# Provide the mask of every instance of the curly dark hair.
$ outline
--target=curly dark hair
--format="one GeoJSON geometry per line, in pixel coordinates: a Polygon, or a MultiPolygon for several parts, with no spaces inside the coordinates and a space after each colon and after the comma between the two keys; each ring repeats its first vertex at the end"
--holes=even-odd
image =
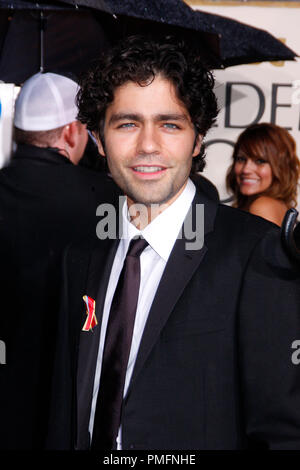
{"type": "MultiPolygon", "coordinates": [[[[177,97],[185,106],[189,113],[197,135],[205,135],[215,121],[218,113],[217,101],[213,91],[214,83],[214,78],[211,72],[204,66],[198,52],[183,41],[170,36],[160,39],[151,39],[141,36],[132,36],[123,40],[109,52],[103,55],[85,75],[80,79],[80,90],[77,96],[77,103],[79,111],[78,118],[81,122],[87,124],[87,128],[96,134],[104,144],[103,134],[106,109],[114,98],[114,90],[127,82],[131,81],[143,86],[149,85],[158,74],[169,81],[174,85],[177,97]]],[[[204,148],[203,145],[200,154],[193,159],[193,171],[202,171],[204,167],[204,148]]]]}

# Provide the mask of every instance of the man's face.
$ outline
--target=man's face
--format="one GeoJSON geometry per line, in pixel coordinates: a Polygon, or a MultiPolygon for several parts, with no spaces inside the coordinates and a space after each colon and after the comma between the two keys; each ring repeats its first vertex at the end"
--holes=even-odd
{"type": "Polygon", "coordinates": [[[151,84],[143,87],[131,81],[116,89],[113,102],[106,110],[104,130],[105,150],[99,142],[99,152],[107,157],[109,169],[114,180],[127,196],[129,207],[132,203],[153,204],[165,204],[170,205],[184,189],[191,169],[192,157],[199,154],[202,138],[198,137],[195,144],[195,131],[188,112],[184,105],[177,99],[173,84],[167,80],[157,76],[151,84]]]}

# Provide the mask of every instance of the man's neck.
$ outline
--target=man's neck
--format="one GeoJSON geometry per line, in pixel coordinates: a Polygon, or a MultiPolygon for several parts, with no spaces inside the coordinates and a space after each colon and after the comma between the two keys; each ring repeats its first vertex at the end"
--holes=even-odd
{"type": "Polygon", "coordinates": [[[182,193],[187,185],[187,180],[179,191],[167,201],[162,203],[153,203],[151,204],[135,203],[127,196],[128,213],[130,218],[130,222],[135,225],[137,229],[142,230],[164,211],[175,202],[182,193]]]}
{"type": "Polygon", "coordinates": [[[133,203],[129,204],[127,198],[128,208],[128,213],[130,218],[130,222],[135,225],[137,229],[142,230],[149,224],[170,205],[166,203],[162,204],[155,204],[147,205],[139,203],[133,203]]]}

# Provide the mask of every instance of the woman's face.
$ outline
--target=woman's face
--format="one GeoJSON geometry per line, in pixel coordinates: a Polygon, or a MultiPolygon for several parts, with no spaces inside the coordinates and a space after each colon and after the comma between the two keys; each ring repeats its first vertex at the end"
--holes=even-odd
{"type": "Polygon", "coordinates": [[[273,177],[271,166],[267,161],[262,158],[250,158],[241,152],[239,152],[235,160],[234,171],[240,193],[246,196],[252,196],[264,192],[271,186],[273,177]]]}

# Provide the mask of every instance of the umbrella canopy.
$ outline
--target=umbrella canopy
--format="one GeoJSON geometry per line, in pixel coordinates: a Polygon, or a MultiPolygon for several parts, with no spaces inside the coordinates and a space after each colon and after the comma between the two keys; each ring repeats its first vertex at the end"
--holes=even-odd
{"type": "Polygon", "coordinates": [[[109,47],[117,40],[127,35],[140,33],[153,35],[158,34],[175,34],[189,40],[193,45],[198,47],[204,61],[211,68],[222,68],[232,65],[269,60],[292,60],[296,54],[268,33],[227,18],[193,10],[181,0],[95,0],[47,0],[42,0],[38,3],[24,0],[13,0],[9,1],[0,0],[0,80],[20,84],[27,78],[40,70],[61,73],[73,73],[76,77],[104,50],[109,47]]]}
{"type": "Polygon", "coordinates": [[[220,35],[220,56],[224,68],[231,66],[256,62],[283,60],[294,60],[297,54],[280,41],[273,36],[268,32],[219,15],[211,15],[196,10],[195,13],[198,18],[198,23],[202,25],[203,31],[220,35]],[[212,20],[211,16],[215,17],[212,20]]]}
{"type": "MultiPolygon", "coordinates": [[[[265,61],[282,60],[292,60],[298,55],[266,31],[253,27],[229,18],[196,10],[194,10],[181,0],[152,0],[148,1],[124,0],[105,0],[105,9],[115,15],[123,25],[123,30],[128,34],[135,32],[142,32],[149,21],[150,32],[170,26],[176,27],[178,33],[187,34],[188,30],[192,33],[190,37],[195,44],[200,46],[204,40],[204,51],[206,41],[211,49],[210,59],[214,59],[215,63],[209,64],[214,68],[223,68],[234,65],[265,61]],[[141,28],[139,19],[144,21],[141,28]],[[129,18],[137,20],[129,22],[129,18]],[[215,41],[217,36],[220,41],[215,41]]],[[[102,10],[100,3],[96,0],[63,0],[63,2],[72,5],[76,4],[102,10]]]]}
{"type": "MultiPolygon", "coordinates": [[[[0,81],[21,84],[32,75],[40,71],[50,71],[60,73],[71,73],[75,77],[95,59],[105,48],[111,45],[101,24],[93,13],[85,10],[76,9],[67,5],[55,3],[45,3],[35,4],[25,1],[13,0],[10,9],[4,8],[0,10],[0,81]]],[[[0,7],[7,6],[7,2],[0,1],[0,7]]]]}

